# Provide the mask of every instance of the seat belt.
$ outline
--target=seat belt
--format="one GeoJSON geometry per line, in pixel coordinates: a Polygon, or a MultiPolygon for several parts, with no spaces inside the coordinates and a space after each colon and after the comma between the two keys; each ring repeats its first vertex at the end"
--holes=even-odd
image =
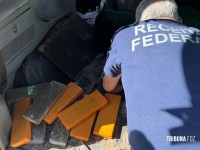
{"type": "Polygon", "coordinates": [[[0,54],[0,92],[2,92],[4,88],[3,85],[6,83],[7,79],[7,73],[4,61],[2,55],[1,51],[0,54]]]}

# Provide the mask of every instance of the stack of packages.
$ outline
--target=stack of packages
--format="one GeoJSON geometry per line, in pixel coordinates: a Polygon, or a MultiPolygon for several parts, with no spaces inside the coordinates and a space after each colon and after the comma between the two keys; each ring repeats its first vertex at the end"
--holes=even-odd
{"type": "Polygon", "coordinates": [[[52,81],[48,83],[37,84],[33,86],[19,88],[17,89],[12,89],[7,91],[7,100],[9,105],[14,103],[13,118],[13,122],[11,134],[11,138],[10,145],[13,147],[18,147],[28,143],[37,143],[38,138],[34,134],[43,134],[41,138],[45,139],[46,123],[51,125],[54,121],[54,127],[48,142],[52,144],[57,144],[57,140],[61,139],[63,142],[62,146],[66,146],[67,140],[69,135],[79,140],[88,141],[93,128],[93,134],[103,137],[108,138],[112,138],[118,113],[120,103],[121,99],[121,96],[113,94],[107,93],[103,96],[97,89],[89,93],[91,94],[85,94],[80,82],[71,83],[71,82],[66,85],[64,85],[55,81],[52,81]],[[57,132],[58,128],[62,131],[57,132]],[[63,128],[58,127],[63,125],[63,128]]]}

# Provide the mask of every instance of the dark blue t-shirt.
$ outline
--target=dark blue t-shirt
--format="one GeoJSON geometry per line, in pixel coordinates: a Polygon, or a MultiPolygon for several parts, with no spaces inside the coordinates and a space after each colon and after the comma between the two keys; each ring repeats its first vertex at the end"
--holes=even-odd
{"type": "Polygon", "coordinates": [[[108,54],[108,58],[105,66],[104,71],[107,76],[114,77],[121,73],[122,75],[122,83],[124,88],[126,100],[129,140],[133,149],[136,149],[141,146],[141,150],[149,150],[153,149],[160,150],[191,150],[200,149],[200,143],[198,142],[200,139],[200,30],[186,26],[171,20],[148,20],[135,25],[133,25],[120,29],[115,35],[112,42],[111,49],[108,54]]]}

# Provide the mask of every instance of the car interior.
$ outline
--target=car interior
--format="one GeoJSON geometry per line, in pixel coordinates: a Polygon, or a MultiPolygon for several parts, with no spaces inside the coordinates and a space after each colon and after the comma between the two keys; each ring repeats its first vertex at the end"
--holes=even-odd
{"type": "MultiPolygon", "coordinates": [[[[13,84],[16,72],[26,57],[28,55],[36,49],[53,26],[64,17],[70,16],[73,13],[85,13],[93,11],[89,5],[95,1],[91,0],[0,0],[0,150],[5,150],[5,148],[9,142],[10,131],[12,123],[12,118],[6,101],[5,94],[7,89],[13,88],[13,84]],[[81,9],[82,4],[83,2],[85,7],[81,9]]],[[[181,7],[180,12],[184,22],[188,25],[194,26],[200,28],[200,1],[194,0],[176,0],[177,4],[181,7]],[[194,16],[193,13],[199,13],[199,15],[194,16]]],[[[100,1],[96,1],[95,5],[99,7],[98,11],[107,10],[121,11],[128,10],[132,10],[134,11],[140,1],[141,0],[129,0],[125,4],[125,0],[102,0],[100,1]]],[[[113,34],[113,32],[105,34],[113,34]]]]}
{"type": "Polygon", "coordinates": [[[4,150],[4,148],[8,142],[8,138],[12,122],[10,113],[9,113],[7,105],[4,99],[4,91],[12,86],[14,78],[15,73],[26,56],[35,49],[49,30],[58,20],[74,11],[75,11],[75,1],[73,0],[68,1],[62,0],[0,0],[0,40],[1,38],[0,47],[0,59],[1,63],[0,68],[0,82],[1,86],[0,109],[0,115],[1,113],[0,122],[0,149],[4,150]]]}

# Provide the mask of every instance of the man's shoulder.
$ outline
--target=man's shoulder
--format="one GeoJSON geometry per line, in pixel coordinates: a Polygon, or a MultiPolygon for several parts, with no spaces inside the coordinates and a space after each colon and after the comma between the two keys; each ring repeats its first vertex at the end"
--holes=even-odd
{"type": "Polygon", "coordinates": [[[115,33],[116,34],[124,31],[130,28],[132,28],[137,24],[133,23],[135,24],[129,24],[131,25],[124,26],[118,29],[115,33]]]}
{"type": "Polygon", "coordinates": [[[114,33],[113,38],[118,37],[116,36],[126,35],[128,31],[133,29],[136,24],[135,23],[133,24],[129,24],[131,25],[124,26],[120,28],[114,33]]]}
{"type": "Polygon", "coordinates": [[[113,38],[117,37],[118,36],[127,35],[127,33],[132,33],[129,31],[133,31],[135,28],[135,27],[146,24],[151,23],[153,22],[150,22],[155,20],[153,19],[148,20],[139,22],[138,22],[131,24],[130,24],[126,26],[124,26],[118,29],[114,34],[113,38]]]}

